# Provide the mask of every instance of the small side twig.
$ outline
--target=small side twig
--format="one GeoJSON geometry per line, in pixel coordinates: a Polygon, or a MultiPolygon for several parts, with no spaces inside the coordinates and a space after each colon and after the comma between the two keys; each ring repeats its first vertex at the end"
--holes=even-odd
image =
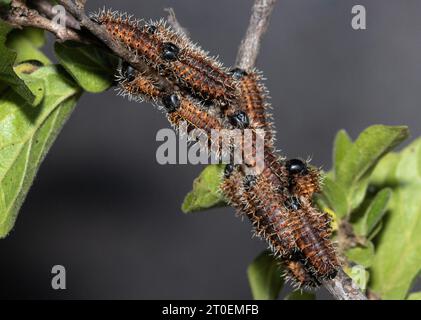
{"type": "Polygon", "coordinates": [[[189,33],[187,29],[183,27],[182,26],[177,19],[173,8],[165,8],[164,11],[166,11],[168,13],[167,20],[170,26],[177,32],[184,35],[189,36],[189,33]]]}
{"type": "Polygon", "coordinates": [[[255,65],[256,59],[260,49],[260,45],[263,34],[266,32],[269,22],[271,13],[272,13],[276,0],[256,0],[253,5],[252,12],[248,28],[245,36],[241,43],[237,56],[236,63],[238,67],[246,70],[251,68],[255,65]]]}

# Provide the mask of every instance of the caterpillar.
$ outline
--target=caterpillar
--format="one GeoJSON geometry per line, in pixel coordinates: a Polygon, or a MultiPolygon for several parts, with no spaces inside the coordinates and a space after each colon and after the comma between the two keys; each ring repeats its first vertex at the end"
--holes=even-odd
{"type": "Polygon", "coordinates": [[[188,131],[195,129],[200,129],[206,131],[210,135],[211,129],[220,130],[224,127],[219,119],[211,115],[204,110],[201,109],[191,98],[185,97],[176,93],[170,94],[162,97],[163,104],[167,112],[167,116],[170,123],[177,127],[179,126],[180,122],[185,121],[188,125],[188,131]]]}
{"type": "Polygon", "coordinates": [[[332,244],[329,239],[329,235],[324,225],[319,218],[320,214],[306,202],[300,202],[296,199],[292,198],[289,205],[291,220],[289,227],[295,240],[295,242],[299,249],[299,252],[302,256],[302,260],[305,264],[305,268],[318,279],[329,279],[335,277],[339,264],[332,244]]]}
{"type": "MultiPolygon", "coordinates": [[[[299,159],[291,159],[285,162],[285,167],[288,173],[288,186],[290,193],[293,197],[312,204],[313,195],[321,191],[320,182],[321,179],[319,170],[313,167],[308,166],[308,164],[299,159]]],[[[314,214],[314,215],[318,221],[318,227],[322,230],[327,231],[327,237],[331,237],[332,231],[330,227],[331,219],[327,212],[314,214]]]]}
{"type": "Polygon", "coordinates": [[[256,70],[248,71],[237,68],[229,70],[235,80],[238,80],[241,94],[239,98],[240,103],[239,104],[240,108],[248,115],[250,123],[250,127],[257,129],[264,129],[266,133],[265,136],[265,146],[269,149],[273,149],[274,140],[272,116],[268,111],[270,105],[267,100],[268,96],[268,92],[262,81],[262,74],[256,70]]]}
{"type": "Polygon", "coordinates": [[[220,102],[223,106],[235,102],[238,96],[238,89],[235,81],[221,63],[190,41],[186,36],[178,33],[167,27],[164,21],[145,23],[141,20],[132,20],[129,16],[108,10],[103,10],[91,16],[97,23],[105,26],[107,30],[114,39],[121,42],[140,56],[159,73],[175,81],[181,88],[186,90],[193,95],[205,100],[220,102]]]}
{"type": "Polygon", "coordinates": [[[292,194],[298,197],[304,197],[310,200],[315,192],[316,194],[321,190],[320,185],[320,172],[316,168],[310,167],[306,163],[299,159],[289,159],[285,164],[287,170],[289,175],[289,187],[292,194]]]}
{"type": "Polygon", "coordinates": [[[162,88],[160,88],[159,83],[152,78],[147,75],[137,71],[133,67],[123,61],[118,69],[117,80],[119,84],[118,90],[120,96],[128,96],[130,100],[134,100],[139,102],[144,101],[150,101],[156,104],[160,98],[162,94],[162,88]]]}

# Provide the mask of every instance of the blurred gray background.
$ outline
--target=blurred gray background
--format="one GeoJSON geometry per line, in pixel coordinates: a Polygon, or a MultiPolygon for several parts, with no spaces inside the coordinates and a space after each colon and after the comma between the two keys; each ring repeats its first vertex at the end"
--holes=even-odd
{"type": "MultiPolygon", "coordinates": [[[[251,238],[250,223],[236,218],[232,209],[227,208],[187,215],[180,212],[180,204],[203,166],[181,165],[160,166],[155,159],[157,130],[169,126],[162,114],[148,104],[137,104],[118,97],[112,89],[102,94],[85,94],[43,164],[18,218],[14,231],[5,239],[0,241],[0,298],[86,298],[251,299],[245,268],[264,247],[261,241],[251,238]],[[67,291],[53,291],[50,285],[51,267],[58,263],[67,268],[67,291]]],[[[324,0],[278,0],[257,64],[268,79],[266,83],[271,93],[278,136],[277,146],[288,156],[312,156],[314,164],[330,169],[332,143],[335,133],[343,127],[354,137],[370,124],[409,125],[413,137],[421,136],[421,0],[369,0],[348,1],[324,0]],[[351,27],[351,7],[360,3],[367,8],[367,31],[354,31],[351,27]]],[[[192,39],[220,58],[227,65],[232,65],[249,19],[252,0],[104,1],[89,0],[88,7],[93,11],[104,5],[142,17],[155,19],[165,16],[164,8],[173,7],[179,20],[189,31],[192,39]]]]}

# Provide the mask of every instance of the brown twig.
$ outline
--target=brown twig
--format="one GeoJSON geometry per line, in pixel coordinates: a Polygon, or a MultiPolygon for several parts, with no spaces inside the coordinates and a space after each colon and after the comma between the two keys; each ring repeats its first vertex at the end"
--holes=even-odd
{"type": "MultiPolygon", "coordinates": [[[[259,53],[261,40],[268,26],[271,13],[276,2],[276,0],[255,0],[248,28],[239,48],[236,63],[237,67],[247,70],[254,67],[258,53],[259,53]]],[[[323,284],[330,293],[338,300],[367,300],[364,294],[360,291],[358,287],[345,273],[341,268],[334,279],[322,281],[323,284]]]]}
{"type": "MultiPolygon", "coordinates": [[[[31,8],[32,8],[36,9],[39,13],[45,15],[47,18],[52,19],[56,14],[53,9],[54,7],[52,3],[50,1],[46,0],[29,0],[31,1],[27,1],[27,5],[31,8]]],[[[72,16],[66,13],[66,28],[71,28],[76,30],[80,30],[80,25],[78,21],[72,16]]]]}
{"type": "Polygon", "coordinates": [[[334,279],[330,280],[326,280],[322,281],[323,286],[338,300],[367,300],[367,297],[361,292],[359,288],[345,272],[341,268],[338,273],[334,279]]]}
{"type": "Polygon", "coordinates": [[[167,20],[170,26],[177,32],[184,35],[189,36],[189,33],[187,29],[183,27],[182,26],[177,19],[173,8],[165,8],[164,11],[166,11],[168,13],[167,20]]]}
{"type": "Polygon", "coordinates": [[[1,17],[9,23],[17,27],[35,27],[43,29],[48,31],[52,33],[56,36],[59,41],[65,41],[70,40],[84,43],[88,40],[80,36],[77,32],[73,30],[52,22],[52,21],[40,15],[36,10],[28,8],[24,2],[20,0],[13,0],[11,3],[10,8],[6,14],[1,17]]]}
{"type": "Polygon", "coordinates": [[[272,11],[277,0],[255,0],[252,10],[252,12],[248,28],[245,36],[241,43],[237,56],[236,63],[238,67],[246,70],[252,68],[255,64],[258,53],[259,53],[261,40],[263,35],[267,29],[272,11]]]}
{"type": "Polygon", "coordinates": [[[59,3],[63,5],[66,9],[75,19],[79,21],[80,25],[88,30],[108,47],[112,51],[118,56],[138,70],[143,73],[154,75],[156,78],[155,80],[163,90],[172,91],[172,84],[166,79],[157,75],[144,61],[144,60],[135,54],[126,47],[117,41],[114,40],[104,27],[94,22],[85,14],[84,7],[85,1],[80,0],[75,3],[70,0],[60,0],[59,3]]]}

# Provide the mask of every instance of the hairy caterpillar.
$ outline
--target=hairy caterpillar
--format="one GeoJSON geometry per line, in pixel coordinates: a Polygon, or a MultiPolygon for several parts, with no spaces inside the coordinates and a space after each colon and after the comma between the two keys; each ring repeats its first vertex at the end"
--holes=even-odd
{"type": "Polygon", "coordinates": [[[177,127],[179,126],[180,122],[184,121],[187,122],[189,131],[193,129],[201,129],[206,131],[209,135],[212,129],[217,130],[221,130],[223,126],[219,118],[214,117],[205,111],[200,108],[192,99],[173,93],[171,94],[162,97],[163,104],[168,113],[167,117],[171,124],[177,127]]]}
{"type": "Polygon", "coordinates": [[[151,101],[157,103],[162,95],[162,89],[156,81],[152,78],[139,72],[127,63],[123,62],[119,68],[118,71],[117,79],[119,83],[119,95],[128,96],[129,100],[142,101],[151,101]]]}
{"type": "Polygon", "coordinates": [[[289,187],[292,194],[298,197],[304,197],[311,200],[313,194],[318,192],[321,190],[320,185],[320,171],[313,167],[310,167],[304,162],[299,159],[291,159],[286,162],[286,167],[289,174],[289,187]]]}
{"type": "Polygon", "coordinates": [[[267,100],[268,96],[268,92],[262,81],[262,76],[260,72],[253,70],[248,72],[239,68],[235,68],[230,71],[234,79],[238,80],[241,94],[239,98],[240,103],[239,104],[241,109],[248,115],[250,122],[250,127],[257,129],[264,129],[266,133],[265,138],[265,144],[269,149],[273,149],[274,140],[272,119],[272,115],[267,112],[270,107],[270,105],[267,100]]]}
{"type": "Polygon", "coordinates": [[[92,16],[96,21],[105,26],[108,32],[117,40],[123,43],[137,54],[144,58],[146,62],[154,68],[161,74],[173,80],[182,88],[187,90],[194,95],[206,100],[221,102],[225,105],[229,102],[233,103],[238,96],[238,90],[234,79],[229,75],[227,70],[214,58],[209,57],[207,53],[191,42],[187,37],[172,30],[162,21],[147,24],[142,21],[131,20],[129,16],[115,12],[104,10],[92,16]]]}

